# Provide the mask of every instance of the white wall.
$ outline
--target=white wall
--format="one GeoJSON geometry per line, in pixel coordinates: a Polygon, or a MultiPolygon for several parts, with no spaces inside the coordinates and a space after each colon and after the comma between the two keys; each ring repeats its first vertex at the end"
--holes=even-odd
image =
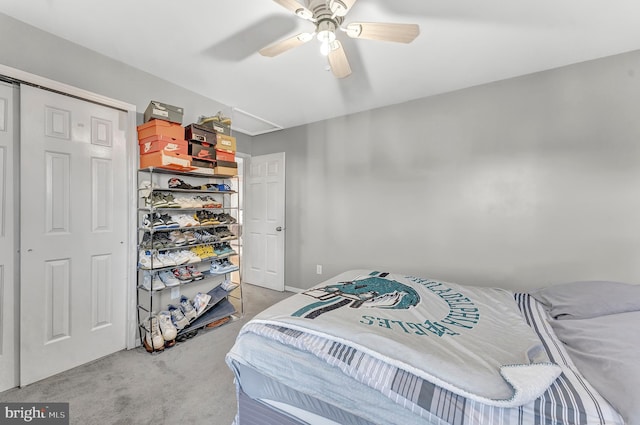
{"type": "Polygon", "coordinates": [[[609,279],[640,283],[640,82],[640,51],[612,57],[313,124],[253,138],[253,155],[281,151],[287,152],[286,285],[304,289],[346,269],[363,267],[408,273],[461,283],[522,289],[581,279],[609,279]],[[316,264],[324,265],[324,275],[315,275],[316,264]]]}

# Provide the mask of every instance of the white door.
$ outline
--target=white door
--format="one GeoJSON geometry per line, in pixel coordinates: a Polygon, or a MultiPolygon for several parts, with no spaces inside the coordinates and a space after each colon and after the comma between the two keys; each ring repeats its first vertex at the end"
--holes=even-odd
{"type": "Polygon", "coordinates": [[[125,348],[126,332],[127,233],[126,113],[107,107],[27,86],[21,86],[21,147],[20,158],[21,200],[20,385],[25,385],[125,348]]]}
{"type": "Polygon", "coordinates": [[[17,208],[15,200],[17,193],[14,189],[17,183],[14,173],[18,171],[14,166],[14,160],[17,156],[14,152],[14,138],[17,133],[14,130],[14,92],[17,98],[17,89],[11,85],[0,82],[0,392],[18,386],[18,326],[16,302],[17,298],[16,282],[15,278],[17,261],[17,241],[16,228],[17,208]]]}
{"type": "Polygon", "coordinates": [[[245,198],[243,244],[245,256],[243,261],[244,267],[243,280],[248,283],[284,292],[284,253],[285,231],[285,152],[251,157],[249,164],[245,171],[245,198]]]}

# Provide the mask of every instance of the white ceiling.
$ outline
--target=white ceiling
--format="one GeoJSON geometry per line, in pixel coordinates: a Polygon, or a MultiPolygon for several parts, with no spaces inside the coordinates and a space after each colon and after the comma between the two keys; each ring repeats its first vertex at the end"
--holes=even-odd
{"type": "Polygon", "coordinates": [[[352,39],[339,34],[353,69],[352,75],[342,80],[336,79],[327,68],[326,58],[319,54],[319,43],[315,40],[274,58],[263,57],[256,52],[264,46],[299,33],[313,30],[313,24],[299,18],[272,0],[0,0],[0,12],[150,73],[283,128],[294,126],[592,59],[640,49],[640,0],[358,0],[344,21],[415,23],[420,25],[421,33],[412,44],[352,39]]]}

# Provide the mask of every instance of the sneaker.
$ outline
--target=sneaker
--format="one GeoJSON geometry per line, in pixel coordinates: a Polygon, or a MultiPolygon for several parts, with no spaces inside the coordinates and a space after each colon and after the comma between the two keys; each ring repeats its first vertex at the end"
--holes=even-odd
{"type": "Polygon", "coordinates": [[[166,228],[166,226],[164,222],[157,213],[152,213],[154,214],[145,214],[142,221],[144,227],[149,229],[153,228],[154,229],[159,229],[166,228]]]}
{"type": "Polygon", "coordinates": [[[171,315],[171,319],[177,330],[181,330],[189,325],[189,321],[184,315],[180,308],[173,305],[169,305],[168,310],[171,315]]]}
{"type": "Polygon", "coordinates": [[[187,251],[185,249],[184,253],[189,259],[187,263],[190,264],[200,263],[202,260],[203,259],[196,254],[196,253],[191,250],[187,251]]]}
{"type": "Polygon", "coordinates": [[[159,277],[162,282],[165,286],[170,287],[174,287],[180,285],[180,281],[176,278],[172,272],[168,270],[165,270],[158,273],[159,277]]]}
{"type": "Polygon", "coordinates": [[[164,214],[160,216],[161,219],[164,223],[165,228],[176,228],[180,227],[180,224],[173,220],[172,217],[167,214],[164,214]]]}
{"type": "Polygon", "coordinates": [[[220,260],[216,260],[211,263],[209,271],[212,274],[221,274],[225,273],[224,271],[221,263],[220,260]]]}
{"type": "Polygon", "coordinates": [[[235,283],[231,282],[231,280],[229,279],[225,279],[220,286],[225,290],[225,291],[230,292],[237,288],[239,285],[235,283]]]}
{"type": "Polygon", "coordinates": [[[174,189],[194,189],[194,186],[191,185],[178,178],[170,178],[168,181],[168,187],[174,189]]]}
{"type": "Polygon", "coordinates": [[[164,289],[166,286],[159,278],[157,273],[144,270],[143,274],[142,287],[148,291],[158,291],[164,289]]]}
{"type": "Polygon", "coordinates": [[[193,305],[189,299],[187,297],[183,295],[180,300],[180,306],[183,313],[189,322],[193,321],[196,317],[196,311],[193,305]]]}
{"type": "Polygon", "coordinates": [[[167,254],[175,263],[175,265],[181,265],[185,264],[189,262],[191,257],[186,254],[186,250],[181,250],[179,251],[172,251],[167,254]]]}
{"type": "Polygon", "coordinates": [[[179,208],[181,207],[175,200],[172,194],[170,193],[163,193],[165,194],[161,194],[161,195],[165,202],[165,205],[161,208],[179,208]]]}
{"type": "Polygon", "coordinates": [[[198,242],[198,240],[193,231],[185,231],[183,232],[183,236],[186,240],[186,243],[190,245],[192,245],[198,242]]]}
{"type": "Polygon", "coordinates": [[[155,315],[151,315],[145,322],[144,328],[146,333],[144,340],[145,349],[149,352],[160,351],[164,350],[165,346],[165,342],[160,329],[158,319],[155,315]]]}
{"type": "Polygon", "coordinates": [[[184,245],[188,242],[187,241],[182,232],[178,230],[174,230],[169,233],[169,238],[172,242],[174,246],[180,246],[184,245]]]}
{"type": "Polygon", "coordinates": [[[196,311],[196,316],[200,316],[207,309],[209,301],[211,300],[211,296],[209,294],[197,293],[193,300],[193,304],[196,311]]]}
{"type": "Polygon", "coordinates": [[[161,333],[165,343],[166,349],[175,345],[175,341],[177,334],[177,330],[172,321],[171,314],[167,311],[161,311],[157,316],[161,333]]]}
{"type": "Polygon", "coordinates": [[[204,274],[201,272],[195,267],[191,265],[187,265],[189,266],[186,266],[187,271],[189,272],[193,280],[199,280],[204,278],[204,274]]]}
{"type": "Polygon", "coordinates": [[[190,272],[189,271],[186,267],[180,267],[172,270],[174,277],[178,279],[181,283],[187,283],[193,281],[193,279],[190,272]]]}
{"type": "Polygon", "coordinates": [[[166,254],[158,253],[153,256],[153,261],[154,267],[152,268],[162,268],[167,267],[174,266],[178,265],[174,259],[168,254],[166,254]]]}
{"type": "Polygon", "coordinates": [[[152,192],[151,195],[145,198],[145,203],[147,207],[154,208],[168,208],[167,205],[167,201],[164,197],[162,193],[156,192],[152,192]]]}
{"type": "Polygon", "coordinates": [[[138,264],[140,268],[147,270],[149,270],[153,268],[152,257],[152,253],[148,250],[144,250],[146,251],[140,251],[138,264]]]}

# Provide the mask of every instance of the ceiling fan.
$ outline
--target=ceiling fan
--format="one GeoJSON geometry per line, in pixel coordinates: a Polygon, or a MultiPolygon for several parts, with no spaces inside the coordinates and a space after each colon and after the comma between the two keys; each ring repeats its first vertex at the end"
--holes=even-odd
{"type": "Polygon", "coordinates": [[[330,67],[336,78],[344,78],[349,76],[352,72],[345,52],[341,43],[337,38],[336,31],[341,31],[351,38],[355,38],[410,43],[419,35],[419,26],[414,24],[382,23],[372,23],[362,22],[352,23],[342,26],[345,16],[352,8],[356,0],[305,0],[306,6],[295,0],[273,0],[277,3],[294,13],[299,17],[315,24],[315,32],[305,32],[260,49],[259,53],[264,56],[273,57],[306,43],[315,37],[321,42],[320,50],[323,55],[327,56],[330,67]]]}

